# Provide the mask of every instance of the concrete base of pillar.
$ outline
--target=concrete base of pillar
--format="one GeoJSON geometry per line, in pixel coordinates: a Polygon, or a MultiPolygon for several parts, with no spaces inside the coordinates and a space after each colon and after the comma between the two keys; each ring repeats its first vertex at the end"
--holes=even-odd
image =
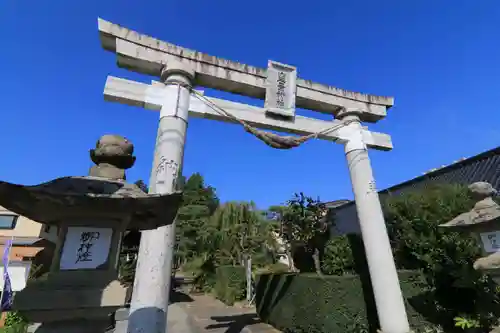
{"type": "Polygon", "coordinates": [[[124,308],[117,310],[115,313],[115,327],[113,331],[111,332],[116,333],[127,333],[129,310],[128,308],[124,308]]]}
{"type": "MultiPolygon", "coordinates": [[[[184,309],[178,304],[174,304],[170,304],[168,308],[169,314],[167,321],[167,328],[166,332],[170,332],[195,333],[202,332],[196,328],[196,325],[192,324],[190,319],[184,309]]],[[[115,326],[114,330],[111,330],[107,333],[127,333],[128,320],[129,314],[129,308],[123,308],[116,311],[115,316],[115,326]]]]}

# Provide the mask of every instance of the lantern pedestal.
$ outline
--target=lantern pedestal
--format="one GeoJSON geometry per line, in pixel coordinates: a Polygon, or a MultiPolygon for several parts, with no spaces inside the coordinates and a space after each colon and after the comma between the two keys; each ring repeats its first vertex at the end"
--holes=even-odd
{"type": "Polygon", "coordinates": [[[110,220],[99,223],[91,222],[84,220],[74,220],[69,223],[63,222],[59,224],[59,236],[55,255],[50,272],[39,279],[27,284],[26,288],[17,294],[14,301],[13,307],[20,312],[31,322],[44,322],[35,332],[53,332],[48,329],[60,327],[70,330],[69,326],[80,326],[83,331],[91,326],[94,333],[103,332],[111,324],[109,316],[118,309],[124,306],[130,293],[130,288],[124,287],[118,280],[117,265],[119,246],[127,220],[117,221],[110,220]],[[83,321],[96,324],[82,326],[83,321]],[[104,325],[104,330],[97,329],[104,325]]]}
{"type": "Polygon", "coordinates": [[[124,306],[130,291],[128,288],[122,286],[120,282],[115,280],[108,283],[105,287],[74,285],[69,285],[63,286],[59,283],[40,284],[36,283],[31,284],[16,295],[14,303],[14,309],[21,312],[30,322],[42,322],[47,323],[55,321],[66,321],[74,319],[84,319],[86,320],[102,318],[106,318],[118,309],[124,306]]]}

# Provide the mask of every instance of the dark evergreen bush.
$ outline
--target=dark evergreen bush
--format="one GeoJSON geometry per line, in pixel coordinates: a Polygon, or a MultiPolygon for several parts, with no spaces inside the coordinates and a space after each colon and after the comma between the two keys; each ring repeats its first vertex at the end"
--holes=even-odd
{"type": "MultiPolygon", "coordinates": [[[[364,284],[358,275],[328,276],[322,277],[316,274],[302,274],[287,273],[283,274],[264,274],[258,276],[256,300],[257,311],[260,318],[264,321],[285,332],[295,333],[300,332],[320,333],[339,332],[375,332],[379,327],[373,298],[364,296],[371,295],[371,290],[367,292],[363,290],[364,284]]],[[[406,271],[400,273],[399,277],[404,294],[407,300],[407,310],[412,327],[415,331],[421,331],[432,326],[411,305],[411,301],[423,293],[421,273],[417,272],[406,271]]]]}

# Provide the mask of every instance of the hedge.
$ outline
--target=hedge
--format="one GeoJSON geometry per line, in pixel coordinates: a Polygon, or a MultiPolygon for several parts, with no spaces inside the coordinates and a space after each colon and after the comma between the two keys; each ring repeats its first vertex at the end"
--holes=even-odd
{"type": "Polygon", "coordinates": [[[221,266],[216,268],[216,281],[214,291],[217,298],[223,302],[228,305],[233,305],[235,302],[243,299],[245,294],[246,277],[245,276],[245,268],[242,266],[221,266]]]}
{"type": "MultiPolygon", "coordinates": [[[[357,275],[331,276],[320,276],[316,274],[302,274],[286,273],[284,274],[263,274],[258,276],[256,292],[256,306],[259,317],[265,322],[286,333],[367,332],[375,332],[379,327],[375,304],[370,286],[366,286],[366,280],[361,278],[357,275]]],[[[411,327],[416,331],[421,331],[434,326],[415,310],[411,304],[422,304],[424,286],[421,273],[414,271],[400,271],[399,275],[401,286],[407,302],[407,311],[411,327]]]]}

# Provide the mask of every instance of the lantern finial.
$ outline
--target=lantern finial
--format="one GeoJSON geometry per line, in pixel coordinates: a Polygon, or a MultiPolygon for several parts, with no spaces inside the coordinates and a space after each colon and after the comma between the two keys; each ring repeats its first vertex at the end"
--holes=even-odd
{"type": "Polygon", "coordinates": [[[90,155],[91,159],[96,165],[91,168],[89,174],[90,176],[107,178],[110,179],[125,179],[125,170],[130,168],[134,165],[136,158],[133,154],[134,148],[133,144],[127,139],[119,135],[112,135],[108,134],[101,137],[96,144],[96,148],[90,150],[90,155]]]}
{"type": "Polygon", "coordinates": [[[490,183],[486,182],[476,182],[468,186],[468,188],[470,192],[474,199],[478,200],[482,200],[496,195],[497,191],[490,183]]]}

